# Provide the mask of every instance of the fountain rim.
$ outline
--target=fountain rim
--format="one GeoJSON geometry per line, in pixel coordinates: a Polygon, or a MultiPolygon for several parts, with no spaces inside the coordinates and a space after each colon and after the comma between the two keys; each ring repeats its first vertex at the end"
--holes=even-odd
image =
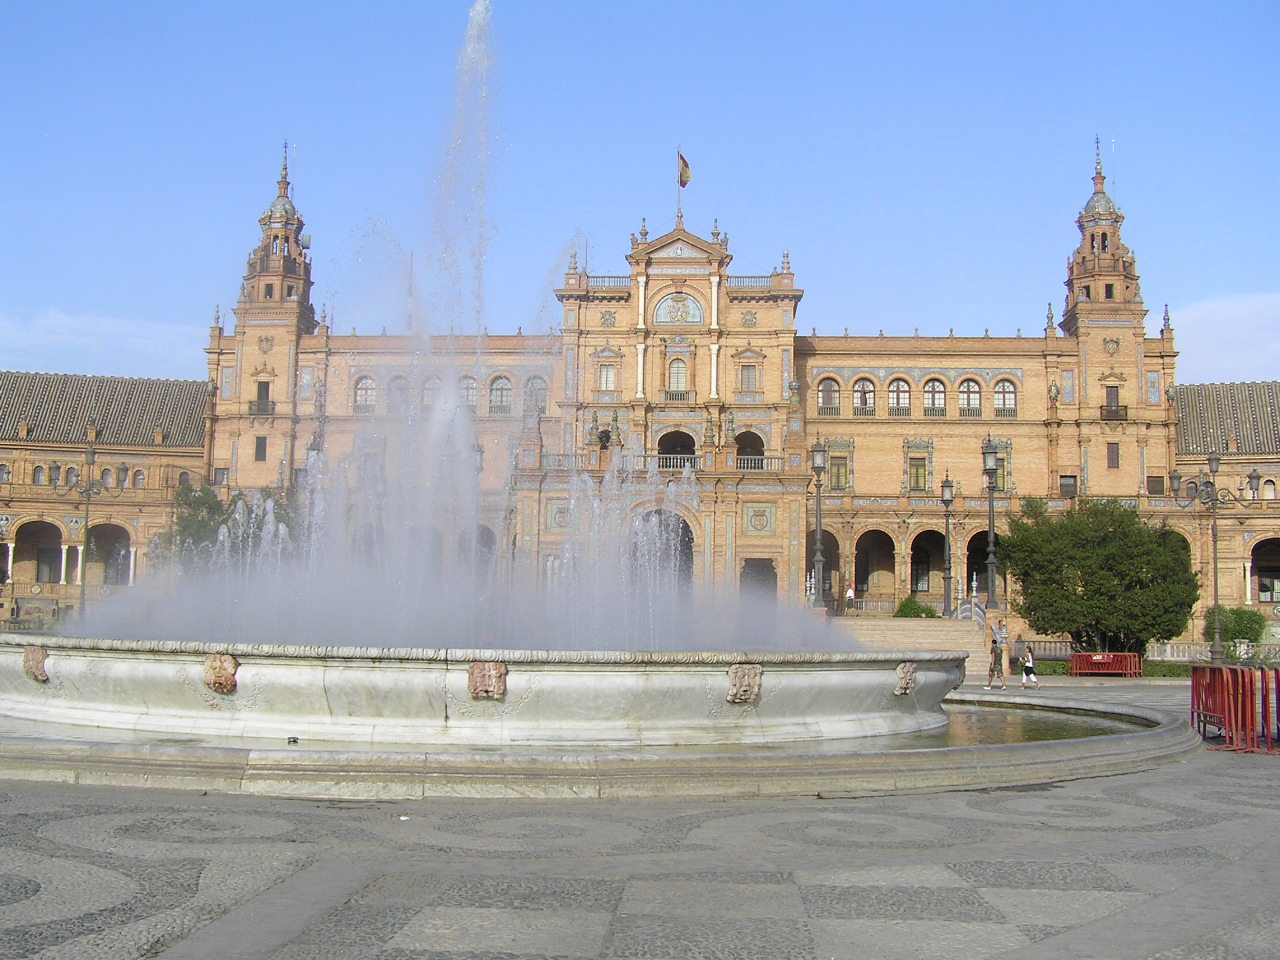
{"type": "Polygon", "coordinates": [[[730,651],[556,650],[492,647],[424,647],[291,644],[81,637],[39,633],[0,633],[0,645],[108,653],[119,652],[191,655],[228,654],[238,657],[267,657],[291,659],[422,661],[427,662],[497,661],[512,663],[547,664],[704,665],[750,663],[763,665],[854,664],[882,664],[888,661],[940,662],[968,659],[969,652],[956,650],[881,650],[873,651],[793,652],[738,650],[730,651]]]}

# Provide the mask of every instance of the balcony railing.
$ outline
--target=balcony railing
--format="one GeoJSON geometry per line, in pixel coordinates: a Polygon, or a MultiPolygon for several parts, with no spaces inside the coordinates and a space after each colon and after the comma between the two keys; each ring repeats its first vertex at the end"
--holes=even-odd
{"type": "Polygon", "coordinates": [[[960,418],[965,419],[971,418],[976,419],[981,418],[982,414],[982,410],[980,406],[963,407],[963,406],[959,408],[960,418]]]}
{"type": "Polygon", "coordinates": [[[275,415],[276,401],[265,400],[251,400],[248,402],[249,414],[253,416],[275,415]]]}
{"type": "Polygon", "coordinates": [[[769,276],[727,276],[725,284],[729,287],[770,287],[773,279],[769,276]]]}
{"type": "Polygon", "coordinates": [[[784,469],[784,456],[746,456],[738,455],[735,461],[737,468],[743,471],[762,471],[779,472],[784,469]]]}
{"type": "Polygon", "coordinates": [[[586,279],[588,288],[629,288],[631,284],[631,277],[627,276],[590,276],[586,279]]]}
{"type": "Polygon", "coordinates": [[[1016,406],[995,407],[995,417],[998,419],[1016,419],[1018,414],[1016,406]]]}
{"type": "Polygon", "coordinates": [[[696,403],[696,391],[690,390],[667,390],[661,392],[661,401],[673,403],[696,403]]]}
{"type": "Polygon", "coordinates": [[[946,415],[946,408],[943,406],[926,406],[924,409],[924,414],[926,418],[944,418],[946,415]]]}
{"type": "Polygon", "coordinates": [[[841,414],[839,405],[825,405],[819,404],[817,408],[818,417],[837,417],[841,414]]]}
{"type": "Polygon", "coordinates": [[[570,454],[543,454],[542,459],[542,464],[545,469],[562,470],[576,470],[585,469],[588,465],[587,453],[572,453],[570,454]]]}
{"type": "Polygon", "coordinates": [[[699,465],[700,457],[696,455],[674,454],[643,454],[624,457],[623,464],[627,469],[638,471],[647,471],[651,464],[655,464],[659,470],[682,471],[686,468],[697,469],[699,465]]]}
{"type": "Polygon", "coordinates": [[[899,418],[908,418],[911,414],[911,408],[908,406],[889,406],[889,416],[899,418]]]}
{"type": "Polygon", "coordinates": [[[1126,421],[1128,417],[1127,405],[1104,405],[1100,407],[1100,419],[1106,421],[1126,421]]]}
{"type": "Polygon", "coordinates": [[[861,405],[853,405],[852,412],[854,417],[871,418],[875,416],[875,407],[872,405],[859,406],[861,405]]]}

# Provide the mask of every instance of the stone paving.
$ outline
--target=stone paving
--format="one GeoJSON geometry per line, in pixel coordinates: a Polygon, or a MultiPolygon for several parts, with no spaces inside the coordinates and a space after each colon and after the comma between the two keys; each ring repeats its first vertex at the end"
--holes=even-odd
{"type": "MultiPolygon", "coordinates": [[[[502,960],[629,958],[633,960],[785,960],[962,958],[1156,960],[1274,960],[1280,950],[1280,757],[1205,752],[1151,771],[1043,786],[832,801],[495,801],[335,802],[0,782],[0,958],[165,958],[171,960],[502,960]]],[[[1100,700],[1132,702],[1185,713],[1190,697],[1186,683],[1049,680],[1046,688],[1100,700]]]]}

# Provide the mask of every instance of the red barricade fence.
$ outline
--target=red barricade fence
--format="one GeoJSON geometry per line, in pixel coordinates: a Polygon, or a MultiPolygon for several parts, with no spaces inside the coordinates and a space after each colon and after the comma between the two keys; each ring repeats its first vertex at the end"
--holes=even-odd
{"type": "Polygon", "coordinates": [[[1191,714],[1192,724],[1202,737],[1222,735],[1224,743],[1211,748],[1240,752],[1258,752],[1280,754],[1280,669],[1233,666],[1195,665],[1192,669],[1192,697],[1191,714]]]}
{"type": "Polygon", "coordinates": [[[1071,653],[1069,665],[1069,676],[1101,675],[1117,675],[1136,678],[1142,676],[1142,668],[1140,655],[1136,653],[1071,653]]]}

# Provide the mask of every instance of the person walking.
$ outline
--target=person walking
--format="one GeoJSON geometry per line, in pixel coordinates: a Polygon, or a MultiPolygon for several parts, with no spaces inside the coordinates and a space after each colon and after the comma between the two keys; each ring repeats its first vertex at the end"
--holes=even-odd
{"type": "Polygon", "coordinates": [[[1000,649],[1002,672],[1004,676],[1010,675],[1011,671],[1009,633],[1005,619],[1000,619],[993,629],[993,635],[1000,649]]]}
{"type": "Polygon", "coordinates": [[[1032,644],[1027,644],[1025,648],[1025,654],[1022,661],[1022,678],[1021,687],[1025,690],[1028,682],[1033,683],[1035,689],[1040,689],[1040,683],[1035,672],[1034,653],[1032,644]]]}
{"type": "Polygon", "coordinates": [[[997,640],[993,639],[990,648],[990,656],[987,682],[983,689],[992,690],[995,679],[999,678],[1001,690],[1007,690],[1003,667],[1001,647],[997,640]]]}

